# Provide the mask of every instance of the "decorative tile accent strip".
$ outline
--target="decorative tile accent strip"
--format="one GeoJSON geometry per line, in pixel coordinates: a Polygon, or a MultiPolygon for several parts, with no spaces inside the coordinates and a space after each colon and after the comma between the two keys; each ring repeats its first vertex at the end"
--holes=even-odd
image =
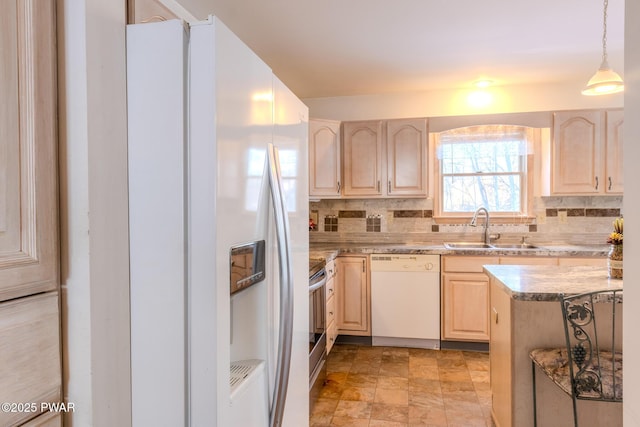
{"type": "Polygon", "coordinates": [[[546,209],[546,216],[549,217],[557,217],[558,215],[558,209],[554,208],[550,208],[546,209]]]}
{"type": "Polygon", "coordinates": [[[581,217],[585,216],[585,209],[583,208],[568,208],[567,211],[567,216],[570,217],[581,217]]]}
{"type": "Polygon", "coordinates": [[[340,218],[365,218],[366,216],[366,211],[362,210],[340,210],[338,216],[340,218]]]}
{"type": "Polygon", "coordinates": [[[599,209],[586,209],[586,216],[589,217],[619,217],[620,215],[620,209],[618,208],[603,208],[599,209]]]}
{"type": "Polygon", "coordinates": [[[531,224],[527,227],[529,228],[529,232],[537,232],[537,224],[531,224]]]}
{"type": "Polygon", "coordinates": [[[432,218],[433,216],[433,210],[424,210],[423,213],[423,217],[426,218],[432,218]]]}
{"type": "Polygon", "coordinates": [[[431,228],[432,232],[439,232],[439,225],[436,224],[432,224],[431,228]]]}
{"type": "Polygon", "coordinates": [[[423,216],[423,211],[421,210],[394,210],[393,213],[393,217],[396,218],[422,218],[423,216]]]}

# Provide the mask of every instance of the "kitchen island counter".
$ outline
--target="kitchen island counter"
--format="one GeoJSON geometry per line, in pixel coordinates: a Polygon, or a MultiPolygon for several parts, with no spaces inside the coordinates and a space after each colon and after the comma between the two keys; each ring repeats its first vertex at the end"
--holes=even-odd
{"type": "Polygon", "coordinates": [[[484,271],[495,280],[512,299],[526,301],[559,301],[561,294],[574,294],[599,290],[622,288],[622,279],[608,279],[607,268],[588,266],[549,266],[513,265],[484,265],[484,271]]]}
{"type": "MultiPolygon", "coordinates": [[[[566,344],[560,302],[561,293],[572,294],[598,290],[622,288],[622,280],[608,278],[607,267],[530,266],[508,265],[485,265],[484,270],[490,277],[490,371],[492,398],[492,416],[497,427],[533,427],[532,382],[532,371],[529,353],[534,348],[562,347],[566,344]]],[[[537,375],[538,426],[573,425],[571,399],[539,371],[537,375]]],[[[578,415],[581,426],[622,426],[622,403],[578,401],[578,415]]],[[[618,313],[622,317],[622,306],[618,313]]]]}

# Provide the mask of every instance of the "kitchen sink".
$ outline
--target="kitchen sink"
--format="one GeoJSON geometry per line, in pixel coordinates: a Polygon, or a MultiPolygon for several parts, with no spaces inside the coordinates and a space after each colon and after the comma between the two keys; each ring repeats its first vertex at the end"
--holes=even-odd
{"type": "Polygon", "coordinates": [[[444,243],[444,246],[449,249],[490,249],[494,247],[492,245],[480,242],[455,242],[451,243],[444,243]]]}
{"type": "Polygon", "coordinates": [[[537,246],[532,244],[524,243],[519,243],[511,244],[507,243],[501,244],[498,243],[490,245],[494,248],[499,249],[536,249],[539,247],[537,246]]]}
{"type": "Polygon", "coordinates": [[[538,249],[539,247],[535,245],[526,243],[500,243],[490,244],[479,242],[449,242],[444,244],[445,248],[450,249],[471,249],[469,250],[478,249],[508,249],[523,250],[538,249]]]}

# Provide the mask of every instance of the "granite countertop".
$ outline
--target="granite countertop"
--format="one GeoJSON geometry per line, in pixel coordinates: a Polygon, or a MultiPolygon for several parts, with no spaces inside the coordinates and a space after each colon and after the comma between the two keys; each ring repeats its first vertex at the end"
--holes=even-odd
{"type": "Polygon", "coordinates": [[[489,276],[497,280],[513,300],[532,301],[559,301],[561,293],[574,294],[599,290],[622,288],[623,283],[622,279],[608,279],[608,268],[598,267],[576,266],[562,266],[510,265],[485,265],[484,270],[489,276]]]}
{"type": "Polygon", "coordinates": [[[310,258],[319,258],[324,257],[330,260],[341,254],[401,253],[406,254],[426,254],[478,256],[545,256],[568,257],[574,256],[579,257],[605,257],[609,250],[609,245],[592,245],[588,246],[555,244],[541,245],[534,249],[506,249],[494,248],[480,249],[476,248],[468,249],[447,249],[440,243],[423,244],[415,243],[404,244],[400,243],[311,243],[310,248],[310,258]]]}

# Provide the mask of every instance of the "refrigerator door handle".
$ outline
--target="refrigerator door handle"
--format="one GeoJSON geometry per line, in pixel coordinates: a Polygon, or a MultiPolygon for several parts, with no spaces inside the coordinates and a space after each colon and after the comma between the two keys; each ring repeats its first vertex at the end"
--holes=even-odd
{"type": "Polygon", "coordinates": [[[282,424],[283,414],[289,379],[292,344],[293,320],[293,295],[292,272],[288,219],[284,197],[278,150],[272,143],[268,143],[267,149],[270,191],[274,209],[276,228],[276,234],[279,256],[280,292],[280,309],[278,351],[273,398],[270,410],[270,427],[276,427],[282,424]]]}

